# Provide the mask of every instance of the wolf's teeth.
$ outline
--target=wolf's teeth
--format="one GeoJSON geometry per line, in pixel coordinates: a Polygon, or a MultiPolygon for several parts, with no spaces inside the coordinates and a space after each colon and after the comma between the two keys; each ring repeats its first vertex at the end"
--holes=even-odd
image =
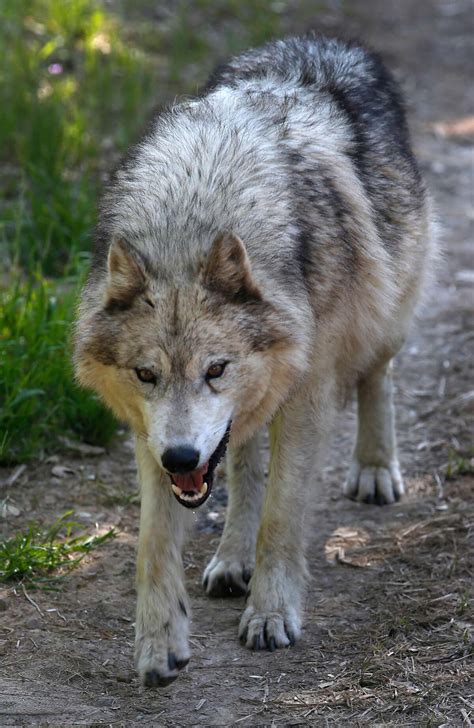
{"type": "Polygon", "coordinates": [[[184,491],[172,481],[171,485],[173,491],[177,497],[181,499],[192,503],[193,502],[198,500],[206,494],[208,490],[208,484],[204,481],[199,492],[195,493],[191,493],[184,491]]]}
{"type": "Polygon", "coordinates": [[[173,491],[178,497],[182,497],[182,492],[181,488],[174,483],[172,483],[172,489],[173,491]]]}
{"type": "Polygon", "coordinates": [[[183,493],[181,497],[185,500],[191,502],[195,501],[197,498],[198,494],[194,494],[183,493]]]}

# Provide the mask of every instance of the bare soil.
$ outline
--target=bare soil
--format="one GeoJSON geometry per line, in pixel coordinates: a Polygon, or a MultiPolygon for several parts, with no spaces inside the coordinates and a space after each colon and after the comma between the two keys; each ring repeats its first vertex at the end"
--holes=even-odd
{"type": "Polygon", "coordinates": [[[135,468],[128,434],[103,456],[61,455],[59,462],[74,472],[59,479],[51,474],[57,458],[31,464],[9,485],[12,469],[0,473],[0,495],[21,512],[0,522],[4,536],[25,528],[32,518],[48,524],[71,507],[87,529],[101,533],[114,525],[118,537],[87,557],[63,582],[62,592],[47,592],[11,585],[0,588],[0,726],[24,725],[283,726],[316,725],[471,726],[474,710],[469,664],[474,512],[472,500],[472,463],[458,455],[468,449],[474,404],[470,366],[474,336],[472,328],[473,281],[472,230],[472,120],[471,44],[473,18],[470,0],[436,0],[385,2],[354,0],[350,3],[328,2],[319,13],[304,3],[291,5],[285,17],[289,32],[313,27],[363,37],[382,52],[402,82],[408,98],[415,148],[438,210],[445,253],[438,284],[396,365],[399,447],[408,496],[394,507],[365,506],[348,501],[339,495],[356,429],[353,406],[342,414],[324,477],[325,499],[318,503],[309,551],[312,579],[308,589],[306,627],[296,647],[274,653],[250,653],[237,642],[237,627],[244,600],[205,599],[200,584],[203,567],[216,548],[224,517],[225,492],[222,485],[196,517],[197,526],[185,553],[186,573],[193,604],[192,638],[193,656],[186,672],[165,691],[141,690],[133,670],[134,560],[138,526],[135,468]]]}

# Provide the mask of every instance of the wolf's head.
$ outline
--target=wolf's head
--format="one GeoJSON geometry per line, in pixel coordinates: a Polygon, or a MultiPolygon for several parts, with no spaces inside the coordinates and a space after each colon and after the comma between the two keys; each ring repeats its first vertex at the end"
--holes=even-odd
{"type": "Polygon", "coordinates": [[[131,245],[119,240],[112,243],[108,253],[107,268],[99,283],[92,279],[81,306],[76,332],[75,360],[77,377],[82,384],[97,391],[120,418],[129,422],[138,437],[144,438],[156,460],[170,475],[174,493],[183,506],[196,507],[206,500],[212,486],[214,470],[225,449],[231,431],[234,442],[245,439],[274,413],[298,376],[298,359],[294,357],[294,333],[273,304],[266,300],[254,279],[245,246],[235,234],[225,233],[217,236],[207,255],[187,274],[161,270],[131,245]]]}

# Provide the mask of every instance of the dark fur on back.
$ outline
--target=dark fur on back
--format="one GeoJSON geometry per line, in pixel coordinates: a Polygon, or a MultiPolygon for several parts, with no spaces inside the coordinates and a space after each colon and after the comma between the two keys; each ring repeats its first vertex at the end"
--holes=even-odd
{"type": "MultiPolygon", "coordinates": [[[[376,226],[386,247],[394,254],[400,233],[399,218],[405,211],[411,212],[424,204],[424,187],[411,148],[403,101],[398,85],[378,54],[365,48],[357,41],[344,41],[311,33],[304,37],[295,37],[269,43],[261,48],[248,51],[219,66],[211,76],[201,94],[206,95],[220,86],[234,86],[242,80],[271,78],[293,83],[298,86],[328,94],[352,130],[352,144],[348,152],[374,208],[376,226]],[[400,180],[387,178],[388,167],[398,169],[404,185],[404,190],[400,190],[400,180]],[[391,210],[397,210],[397,217],[393,220],[391,210]]],[[[314,203],[334,212],[341,211],[340,199],[336,201],[324,177],[320,173],[321,185],[314,185],[314,169],[304,169],[304,159],[293,159],[295,172],[293,183],[297,200],[312,194],[314,203]]],[[[301,234],[301,261],[309,260],[309,239],[311,232],[303,224],[301,234]]],[[[346,236],[341,214],[336,222],[346,236]]]]}

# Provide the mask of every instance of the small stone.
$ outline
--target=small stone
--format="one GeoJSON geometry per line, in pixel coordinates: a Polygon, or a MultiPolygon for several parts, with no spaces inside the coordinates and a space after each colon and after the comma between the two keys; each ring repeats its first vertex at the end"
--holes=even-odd
{"type": "Polygon", "coordinates": [[[69,477],[74,475],[74,470],[67,466],[56,465],[52,468],[51,473],[54,477],[61,478],[69,477]]]}
{"type": "Polygon", "coordinates": [[[6,519],[10,517],[18,517],[21,512],[18,508],[11,503],[5,501],[2,503],[0,503],[0,517],[6,519]]]}
{"type": "Polygon", "coordinates": [[[116,676],[116,681],[122,683],[130,683],[132,682],[132,678],[130,674],[124,673],[118,673],[116,676]]]}
{"type": "Polygon", "coordinates": [[[74,452],[84,456],[99,456],[105,454],[106,451],[104,447],[89,445],[89,444],[76,441],[70,439],[66,437],[58,437],[59,441],[68,449],[74,452]]]}
{"type": "Polygon", "coordinates": [[[31,617],[26,620],[25,621],[25,626],[29,629],[41,629],[43,625],[42,624],[39,618],[35,617],[31,617]]]}
{"type": "Polygon", "coordinates": [[[104,696],[102,697],[97,697],[95,701],[97,705],[102,706],[111,706],[116,702],[116,698],[112,696],[104,696]]]}

